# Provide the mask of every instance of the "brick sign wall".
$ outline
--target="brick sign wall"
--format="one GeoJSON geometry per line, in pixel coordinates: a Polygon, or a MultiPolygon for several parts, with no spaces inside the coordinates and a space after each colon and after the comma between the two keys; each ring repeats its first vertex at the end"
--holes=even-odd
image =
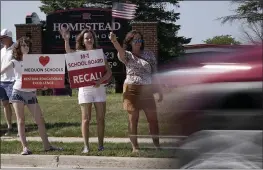
{"type": "Polygon", "coordinates": [[[42,24],[16,24],[16,38],[18,39],[22,37],[23,36],[30,36],[31,38],[32,44],[31,49],[31,53],[36,54],[41,54],[42,52],[42,24]]]}
{"type": "MultiPolygon", "coordinates": [[[[31,35],[32,43],[32,53],[36,54],[39,53],[41,54],[42,52],[42,25],[40,24],[16,24],[16,36],[18,40],[21,36],[31,35]]],[[[153,51],[158,57],[158,48],[157,29],[157,23],[155,22],[134,22],[132,25],[132,29],[135,30],[137,30],[143,33],[145,41],[145,49],[147,49],[153,51]]]]}
{"type": "Polygon", "coordinates": [[[143,34],[145,43],[145,49],[153,51],[155,54],[157,58],[158,56],[158,45],[157,28],[157,22],[136,22],[132,24],[132,29],[135,30],[139,31],[143,34]]]}

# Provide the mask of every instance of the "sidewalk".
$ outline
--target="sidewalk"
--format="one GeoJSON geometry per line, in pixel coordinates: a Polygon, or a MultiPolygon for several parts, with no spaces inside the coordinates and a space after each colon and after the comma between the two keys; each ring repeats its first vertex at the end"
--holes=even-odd
{"type": "MultiPolygon", "coordinates": [[[[50,142],[59,142],[70,143],[83,142],[83,139],[79,137],[49,137],[50,142]]],[[[105,138],[104,141],[108,143],[130,143],[130,139],[128,138],[105,138]]],[[[163,136],[165,137],[160,137],[160,143],[172,143],[176,142],[181,138],[175,137],[167,137],[163,136]]],[[[2,136],[1,139],[1,141],[16,141],[20,140],[19,137],[12,137],[2,136]]],[[[152,139],[150,138],[142,138],[138,137],[138,142],[141,143],[152,143],[152,139]]],[[[39,137],[27,137],[27,141],[41,141],[41,138],[39,137]]],[[[96,143],[98,142],[98,138],[96,137],[91,137],[89,139],[91,143],[96,143]]]]}
{"type": "MultiPolygon", "coordinates": [[[[70,168],[74,169],[93,168],[116,168],[149,169],[178,169],[178,160],[175,158],[154,158],[132,157],[113,157],[97,156],[63,155],[30,155],[24,156],[17,154],[1,154],[1,167],[21,167],[50,168],[70,168]]],[[[61,142],[68,143],[83,142],[83,139],[79,137],[49,137],[50,142],[61,142]]],[[[105,138],[104,142],[123,143],[130,143],[129,138],[105,138]]],[[[177,142],[180,138],[170,137],[164,136],[160,138],[160,143],[173,143],[177,142]]],[[[152,143],[152,138],[138,137],[138,143],[152,143]]],[[[2,136],[0,141],[16,141],[21,140],[17,137],[10,137],[2,136]]],[[[27,137],[27,141],[41,141],[41,137],[27,137]]],[[[98,142],[97,137],[91,137],[90,140],[91,143],[98,142]]]]}

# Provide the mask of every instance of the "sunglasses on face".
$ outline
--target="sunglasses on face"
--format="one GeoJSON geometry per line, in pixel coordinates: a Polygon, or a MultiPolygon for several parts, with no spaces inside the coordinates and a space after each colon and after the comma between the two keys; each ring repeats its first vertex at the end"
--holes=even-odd
{"type": "Polygon", "coordinates": [[[145,42],[141,39],[133,39],[132,42],[135,43],[140,43],[145,42]]]}

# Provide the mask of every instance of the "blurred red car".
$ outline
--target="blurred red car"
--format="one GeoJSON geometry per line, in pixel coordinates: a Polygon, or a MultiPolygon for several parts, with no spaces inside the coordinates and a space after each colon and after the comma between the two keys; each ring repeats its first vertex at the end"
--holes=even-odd
{"type": "Polygon", "coordinates": [[[167,130],[163,133],[171,135],[188,135],[201,130],[248,130],[252,129],[257,130],[262,129],[263,116],[262,111],[262,82],[263,78],[262,73],[262,46],[255,46],[244,51],[212,57],[205,62],[200,63],[196,62],[189,67],[164,70],[156,75],[157,79],[160,81],[167,92],[164,96],[164,101],[160,106],[164,116],[167,120],[167,130]]]}

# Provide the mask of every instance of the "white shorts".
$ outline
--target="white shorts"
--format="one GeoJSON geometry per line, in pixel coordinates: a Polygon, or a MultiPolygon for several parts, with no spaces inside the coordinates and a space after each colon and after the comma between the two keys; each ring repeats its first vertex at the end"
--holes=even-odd
{"type": "Polygon", "coordinates": [[[104,85],[101,85],[101,86],[97,88],[93,87],[92,86],[79,88],[78,94],[78,98],[79,104],[88,103],[101,102],[105,102],[106,100],[106,89],[104,85]]]}

